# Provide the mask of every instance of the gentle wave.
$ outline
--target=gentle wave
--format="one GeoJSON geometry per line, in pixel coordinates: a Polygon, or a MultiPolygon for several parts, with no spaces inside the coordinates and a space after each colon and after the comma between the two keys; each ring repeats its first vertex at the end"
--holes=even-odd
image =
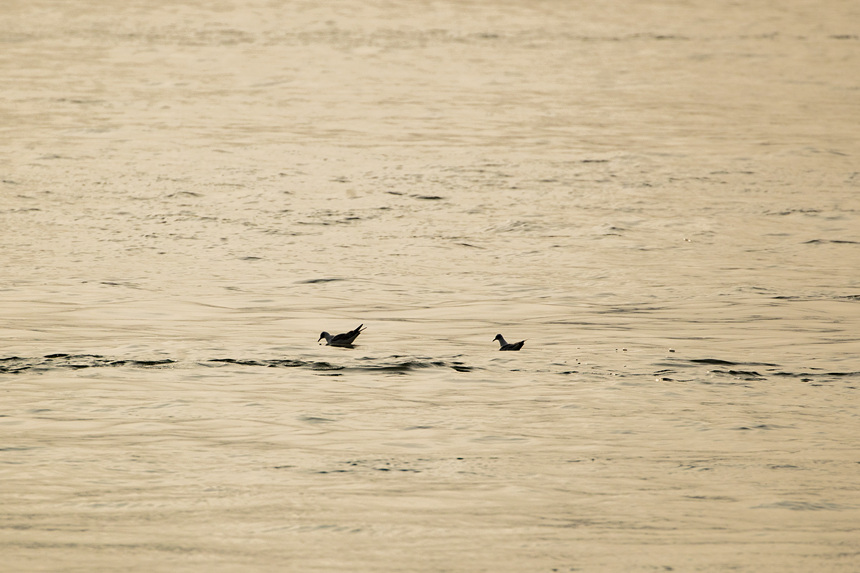
{"type": "Polygon", "coordinates": [[[790,378],[795,378],[803,382],[818,382],[830,379],[843,379],[860,378],[860,371],[848,371],[844,372],[812,369],[796,372],[785,369],[777,364],[762,362],[744,362],[713,358],[691,359],[669,359],[663,361],[658,365],[666,367],[654,373],[657,378],[666,381],[675,381],[670,375],[678,374],[682,369],[709,367],[708,374],[726,377],[742,381],[752,381],[765,380],[771,377],[790,378]]]}
{"type": "MultiPolygon", "coordinates": [[[[860,371],[841,371],[810,368],[799,371],[793,371],[777,364],[762,362],[745,362],[714,358],[686,359],[666,358],[654,364],[655,370],[637,373],[627,371],[626,375],[650,375],[662,381],[685,382],[708,381],[714,378],[746,382],[763,381],[771,378],[794,379],[806,383],[834,382],[840,380],[851,383],[860,378],[860,371]]],[[[321,360],[219,358],[190,362],[185,366],[217,368],[231,365],[256,368],[297,368],[335,376],[350,372],[407,373],[430,369],[451,369],[461,373],[482,369],[458,360],[443,360],[432,358],[394,355],[389,357],[368,359],[363,363],[339,363],[321,360]]],[[[17,374],[27,372],[44,372],[54,370],[75,370],[95,368],[127,367],[149,369],[181,366],[181,361],[168,358],[152,360],[104,357],[100,355],[56,353],[38,357],[21,357],[15,356],[0,358],[0,374],[17,374]]],[[[582,371],[566,366],[555,374],[576,375],[582,371]]]]}
{"type": "Polygon", "coordinates": [[[59,369],[70,369],[74,370],[88,368],[128,366],[145,368],[152,367],[161,367],[177,363],[171,359],[152,360],[120,359],[110,358],[98,355],[57,353],[38,357],[24,358],[15,356],[11,357],[0,358],[0,373],[19,373],[29,371],[43,371],[59,369]]]}
{"type": "Polygon", "coordinates": [[[431,368],[449,368],[461,372],[468,372],[476,368],[457,361],[446,362],[441,360],[408,358],[403,360],[398,356],[388,360],[382,360],[359,366],[333,364],[326,361],[309,361],[289,359],[255,360],[248,360],[227,358],[211,359],[201,364],[208,366],[231,364],[246,366],[281,368],[303,368],[318,371],[351,371],[374,372],[394,372],[405,373],[413,370],[431,368]]]}
{"type": "MultiPolygon", "coordinates": [[[[327,371],[331,372],[350,371],[404,373],[415,370],[433,368],[449,368],[459,372],[469,372],[476,368],[459,361],[447,361],[396,356],[388,359],[377,360],[361,366],[337,364],[325,361],[290,359],[271,359],[267,360],[222,358],[212,359],[197,363],[203,366],[214,367],[230,365],[277,368],[300,368],[316,371],[327,371]]],[[[16,374],[31,371],[36,372],[61,369],[79,370],[89,368],[122,367],[146,368],[176,366],[179,362],[171,359],[149,360],[111,358],[93,354],[71,354],[59,353],[36,357],[13,357],[0,358],[0,373],[16,374]]]]}

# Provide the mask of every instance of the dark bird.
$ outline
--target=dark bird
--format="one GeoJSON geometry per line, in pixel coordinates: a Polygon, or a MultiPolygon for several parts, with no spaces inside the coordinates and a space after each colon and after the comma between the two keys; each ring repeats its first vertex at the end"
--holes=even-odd
{"type": "Polygon", "coordinates": [[[494,339],[499,341],[500,345],[500,351],[519,351],[523,347],[525,340],[514,343],[507,343],[502,334],[497,334],[494,339]]]}
{"type": "Polygon", "coordinates": [[[318,341],[325,339],[327,345],[331,346],[346,347],[352,346],[353,342],[363,330],[363,323],[355,329],[346,333],[337,334],[333,336],[327,332],[323,331],[319,337],[318,341]]]}

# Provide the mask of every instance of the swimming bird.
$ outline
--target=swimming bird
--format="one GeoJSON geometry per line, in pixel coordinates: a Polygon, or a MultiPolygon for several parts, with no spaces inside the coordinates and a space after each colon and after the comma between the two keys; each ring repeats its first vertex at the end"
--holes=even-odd
{"type": "Polygon", "coordinates": [[[498,340],[500,344],[500,351],[519,351],[523,347],[525,340],[519,342],[513,343],[508,343],[501,334],[497,334],[493,341],[498,340]]]}
{"type": "Polygon", "coordinates": [[[318,342],[323,339],[327,340],[325,345],[343,347],[349,347],[357,337],[363,330],[363,323],[355,329],[346,333],[337,334],[333,336],[327,332],[323,331],[319,337],[318,342]]]}

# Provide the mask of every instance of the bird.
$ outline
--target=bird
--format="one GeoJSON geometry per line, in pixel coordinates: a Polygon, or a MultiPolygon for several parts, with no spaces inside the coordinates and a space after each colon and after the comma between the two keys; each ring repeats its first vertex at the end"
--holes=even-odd
{"type": "Polygon", "coordinates": [[[500,344],[500,351],[519,351],[523,347],[525,340],[514,343],[508,343],[501,334],[497,334],[493,340],[498,340],[500,344]]]}
{"type": "Polygon", "coordinates": [[[363,323],[355,329],[346,333],[337,334],[333,336],[327,332],[323,331],[319,337],[318,341],[325,339],[328,346],[349,347],[357,337],[363,330],[363,323]]]}

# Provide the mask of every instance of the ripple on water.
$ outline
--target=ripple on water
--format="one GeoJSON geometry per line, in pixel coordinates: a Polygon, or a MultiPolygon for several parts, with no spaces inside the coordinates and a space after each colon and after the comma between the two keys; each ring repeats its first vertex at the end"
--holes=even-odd
{"type": "MultiPolygon", "coordinates": [[[[372,372],[405,373],[417,370],[436,368],[448,368],[460,372],[468,372],[476,368],[459,361],[453,360],[449,361],[436,359],[394,356],[384,359],[368,359],[362,364],[340,364],[327,361],[292,359],[263,359],[219,358],[208,360],[198,364],[210,367],[229,365],[272,368],[300,368],[320,372],[344,372],[353,371],[372,372]]],[[[38,357],[20,357],[16,356],[0,358],[0,373],[15,374],[30,371],[41,372],[53,370],[116,367],[150,368],[177,365],[178,361],[171,359],[147,360],[137,359],[115,358],[92,354],[73,354],[57,353],[38,357]]]]}
{"type": "Polygon", "coordinates": [[[688,373],[693,369],[701,369],[706,366],[705,373],[745,382],[766,380],[772,377],[787,378],[793,378],[805,383],[823,382],[830,379],[847,381],[860,378],[860,371],[828,371],[812,368],[807,370],[793,371],[777,364],[765,362],[746,362],[712,358],[694,359],[685,359],[667,358],[655,365],[663,368],[653,371],[654,376],[663,381],[675,381],[674,376],[682,372],[688,373]]]}
{"type": "Polygon", "coordinates": [[[119,367],[123,366],[140,368],[163,367],[177,363],[172,359],[149,360],[108,358],[100,355],[88,354],[76,354],[56,353],[38,357],[15,357],[0,358],[0,373],[10,373],[15,374],[30,371],[40,372],[54,370],[70,369],[74,370],[103,367],[119,367]]]}
{"type": "Polygon", "coordinates": [[[459,372],[469,372],[475,368],[458,361],[450,361],[422,358],[408,358],[400,356],[395,356],[385,359],[368,359],[364,364],[354,365],[335,364],[327,361],[310,361],[287,359],[257,360],[249,360],[226,358],[212,359],[203,364],[210,366],[219,364],[232,364],[244,366],[283,368],[302,368],[317,371],[353,371],[372,372],[405,373],[415,370],[433,368],[449,368],[459,372]]]}

